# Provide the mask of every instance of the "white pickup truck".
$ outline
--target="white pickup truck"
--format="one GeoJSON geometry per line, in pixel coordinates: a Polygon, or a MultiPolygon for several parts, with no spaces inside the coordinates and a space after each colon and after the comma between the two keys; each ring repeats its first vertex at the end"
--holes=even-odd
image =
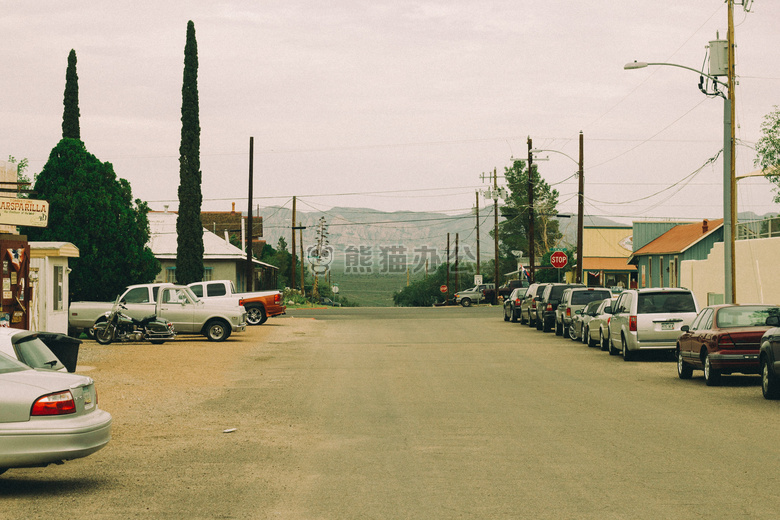
{"type": "Polygon", "coordinates": [[[195,282],[188,285],[199,298],[205,300],[230,301],[243,306],[247,313],[247,321],[249,325],[261,325],[270,317],[285,314],[286,308],[282,303],[282,294],[277,290],[237,293],[232,280],[209,280],[211,281],[195,282]]]}
{"type": "MultiPolygon", "coordinates": [[[[231,301],[201,301],[188,286],[156,283],[129,286],[119,299],[127,305],[124,313],[138,320],[153,314],[159,309],[157,315],[171,321],[177,334],[202,334],[212,341],[223,341],[229,337],[232,332],[243,332],[248,324],[245,308],[231,301]]],[[[106,319],[113,306],[113,302],[72,302],[69,308],[69,332],[74,333],[84,331],[92,338],[91,331],[94,324],[106,319]]]]}

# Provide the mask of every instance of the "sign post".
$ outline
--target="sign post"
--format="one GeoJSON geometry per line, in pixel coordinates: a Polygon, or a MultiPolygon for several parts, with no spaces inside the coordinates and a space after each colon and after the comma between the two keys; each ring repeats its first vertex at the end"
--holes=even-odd
{"type": "Polygon", "coordinates": [[[560,270],[567,265],[568,261],[568,257],[564,251],[554,251],[550,257],[550,262],[552,266],[558,269],[558,279],[560,282],[560,270]]]}

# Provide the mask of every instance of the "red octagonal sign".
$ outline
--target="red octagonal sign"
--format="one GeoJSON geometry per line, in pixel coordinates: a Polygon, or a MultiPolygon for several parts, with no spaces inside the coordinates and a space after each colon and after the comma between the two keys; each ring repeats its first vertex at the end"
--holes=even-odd
{"type": "Polygon", "coordinates": [[[552,266],[559,269],[565,267],[568,262],[568,258],[565,252],[561,251],[553,252],[550,258],[550,262],[552,266]]]}

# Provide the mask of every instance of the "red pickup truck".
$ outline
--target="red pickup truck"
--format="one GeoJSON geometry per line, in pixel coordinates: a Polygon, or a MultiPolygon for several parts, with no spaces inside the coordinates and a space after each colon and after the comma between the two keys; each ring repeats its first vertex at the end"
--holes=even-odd
{"type": "Polygon", "coordinates": [[[236,293],[232,280],[211,280],[188,284],[195,295],[202,299],[233,299],[238,305],[242,305],[247,310],[247,324],[252,325],[260,325],[266,322],[269,317],[281,315],[286,313],[286,307],[283,303],[281,294],[279,290],[267,291],[261,291],[246,293],[236,293]]]}

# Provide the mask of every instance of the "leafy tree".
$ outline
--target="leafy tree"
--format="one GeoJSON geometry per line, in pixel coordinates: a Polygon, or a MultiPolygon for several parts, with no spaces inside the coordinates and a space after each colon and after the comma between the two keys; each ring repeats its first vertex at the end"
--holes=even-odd
{"type": "MultiPolygon", "coordinates": [[[[511,252],[515,250],[523,251],[527,255],[530,251],[528,236],[529,213],[528,186],[529,179],[527,162],[519,159],[513,159],[512,165],[506,168],[504,173],[508,191],[508,195],[500,211],[505,220],[499,224],[499,242],[500,270],[507,269],[511,271],[516,269],[516,259],[511,252]]],[[[532,172],[534,205],[533,209],[534,221],[534,247],[535,257],[544,254],[561,239],[558,221],[554,218],[557,214],[558,192],[539,176],[536,165],[532,165],[532,172]]]]}
{"type": "MultiPolygon", "coordinates": [[[[393,294],[393,301],[396,306],[412,306],[425,307],[444,302],[445,296],[440,290],[440,286],[446,284],[447,278],[447,263],[439,264],[435,271],[424,279],[415,281],[393,294]]],[[[472,287],[474,269],[472,264],[460,264],[459,269],[459,287],[454,286],[455,278],[451,270],[450,274],[451,292],[450,297],[457,291],[472,287]]],[[[450,263],[450,269],[455,267],[450,263]]]]}
{"type": "Polygon", "coordinates": [[[180,184],[178,189],[179,207],[177,222],[177,247],[176,278],[179,283],[186,284],[202,280],[204,271],[203,260],[204,251],[202,222],[200,217],[202,200],[200,160],[199,156],[200,140],[199,109],[197,78],[198,60],[194,24],[190,20],[187,25],[187,33],[184,54],[184,67],[182,93],[182,123],[180,153],[180,184]]]}
{"type": "Polygon", "coordinates": [[[277,245],[278,249],[275,249],[270,245],[266,243],[261,253],[260,260],[264,262],[275,266],[279,269],[277,277],[277,288],[282,289],[290,286],[291,274],[291,264],[292,260],[291,255],[287,250],[287,244],[283,237],[280,237],[277,245]]]}
{"type": "Polygon", "coordinates": [[[64,94],[64,108],[62,126],[62,137],[67,138],[80,139],[80,130],[79,119],[80,115],[78,103],[78,78],[76,70],[77,60],[75,50],[71,49],[68,58],[68,64],[66,72],[66,84],[64,94]]]}
{"type": "MultiPolygon", "coordinates": [[[[7,163],[16,164],[17,174],[17,183],[19,183],[19,188],[22,189],[28,188],[31,181],[26,172],[29,166],[29,162],[27,158],[25,158],[18,160],[13,156],[9,155],[7,163]]],[[[28,194],[17,193],[17,198],[29,198],[28,194]]]]}
{"type": "Polygon", "coordinates": [[[776,202],[780,202],[780,158],[780,108],[776,104],[773,111],[766,115],[761,126],[762,137],[757,141],[756,146],[757,157],[755,161],[755,166],[760,166],[769,180],[777,186],[775,189],[776,194],[774,200],[776,202]]]}
{"type": "Polygon", "coordinates": [[[71,300],[112,300],[130,284],[152,282],[160,269],[160,264],[146,245],[149,240],[148,206],[138,199],[133,202],[131,187],[126,179],[118,179],[110,163],[100,161],[86,150],[84,143],[78,139],[64,138],[53,149],[43,169],[35,178],[36,199],[49,201],[50,212],[48,228],[29,227],[24,230],[30,240],[47,241],[65,241],[73,243],[80,251],[79,258],[71,259],[70,292],[71,300]]]}

